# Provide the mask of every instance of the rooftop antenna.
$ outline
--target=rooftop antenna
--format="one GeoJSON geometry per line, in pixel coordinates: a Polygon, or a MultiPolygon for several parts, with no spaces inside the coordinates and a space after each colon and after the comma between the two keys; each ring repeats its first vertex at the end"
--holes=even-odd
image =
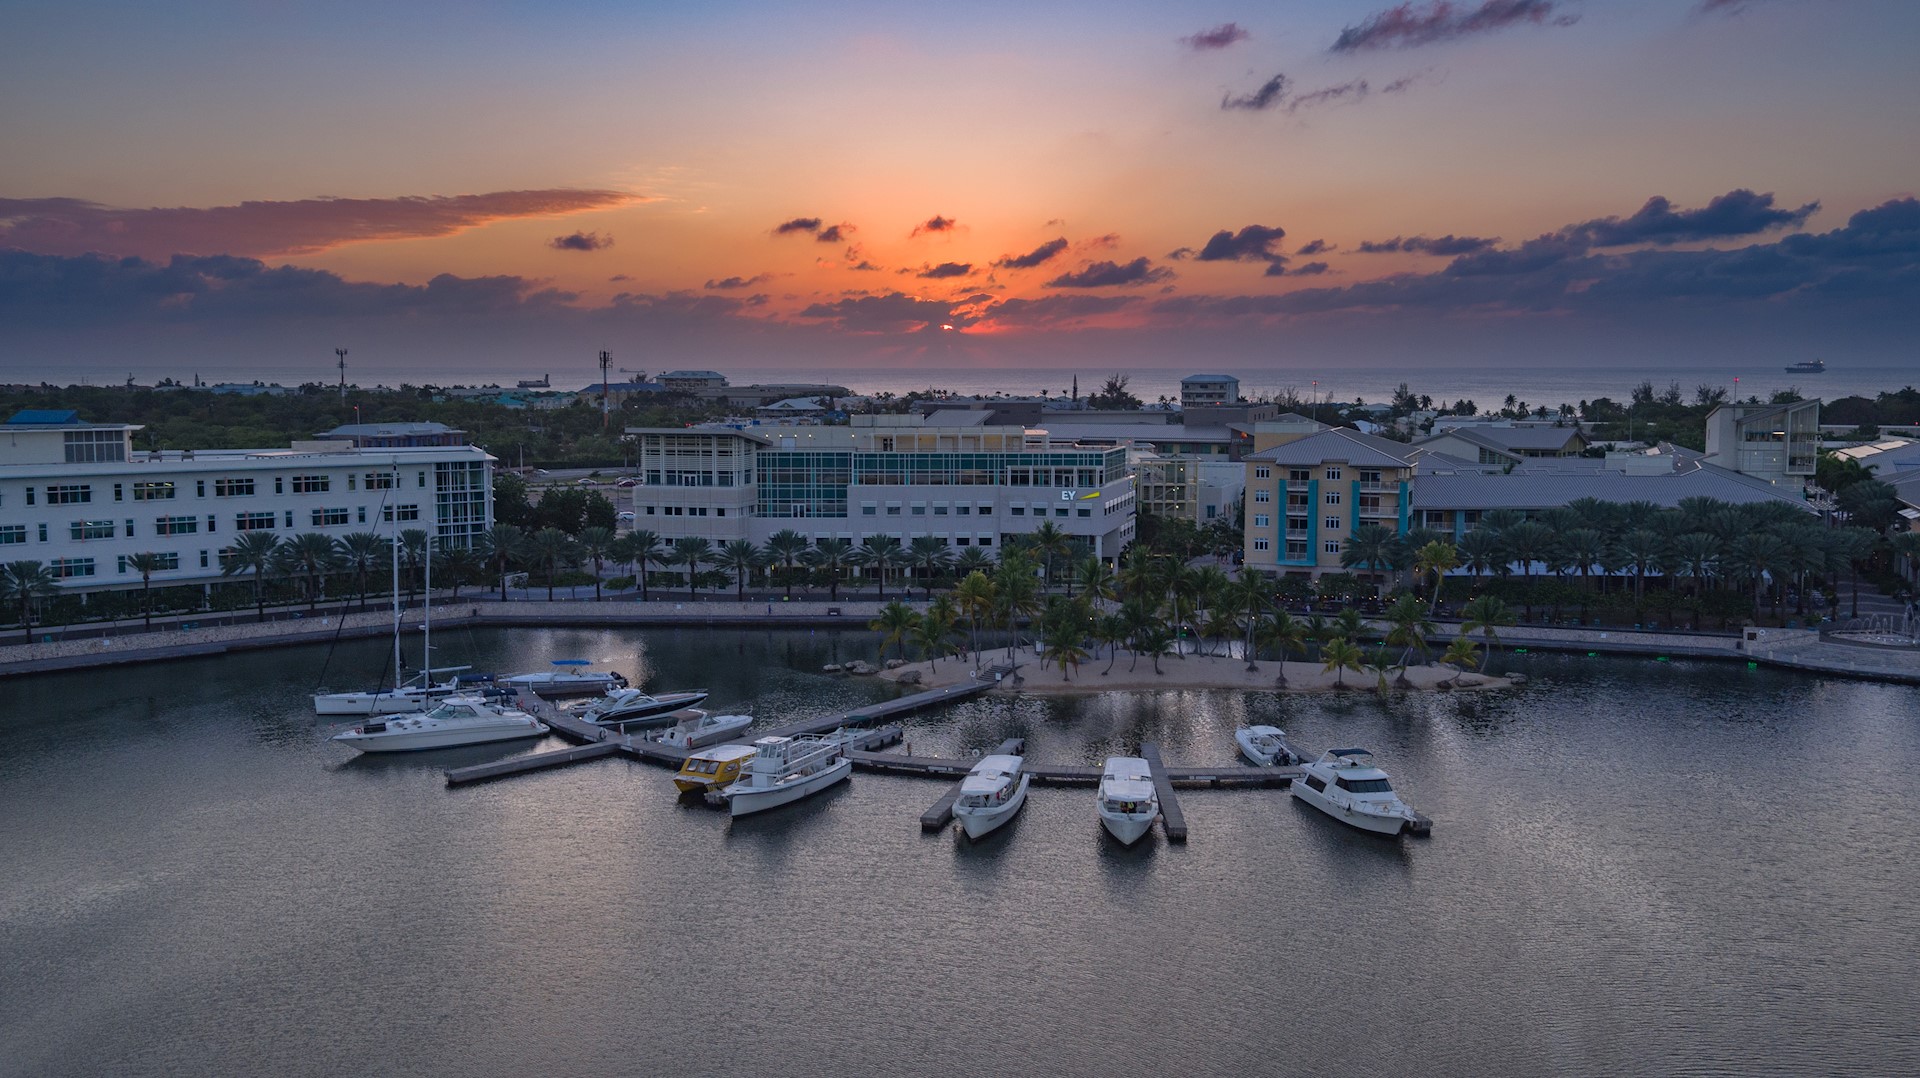
{"type": "Polygon", "coordinates": [[[335,351],[338,358],[338,365],[340,373],[339,380],[339,390],[342,402],[346,400],[345,372],[348,349],[336,347],[335,351]]]}
{"type": "Polygon", "coordinates": [[[603,435],[608,427],[610,411],[609,404],[609,396],[608,373],[611,361],[611,353],[605,349],[599,352],[599,362],[602,373],[602,390],[601,397],[603,425],[603,435]]]}

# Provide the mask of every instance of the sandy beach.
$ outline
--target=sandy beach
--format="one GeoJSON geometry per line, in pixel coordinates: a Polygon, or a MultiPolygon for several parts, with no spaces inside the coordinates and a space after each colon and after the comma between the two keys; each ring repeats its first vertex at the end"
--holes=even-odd
{"type": "MultiPolygon", "coordinates": [[[[1031,693],[1070,693],[1180,689],[1249,689],[1300,692],[1373,691],[1378,687],[1378,674],[1345,671],[1343,679],[1324,669],[1322,663],[1259,661],[1251,671],[1244,659],[1224,656],[1161,657],[1157,669],[1147,656],[1135,661],[1124,652],[1110,665],[1107,657],[1083,663],[1066,679],[1058,665],[1042,665],[1040,658],[1025,650],[1018,655],[1016,691],[1031,693]]],[[[1389,688],[1428,691],[1478,691],[1509,688],[1514,684],[1506,676],[1459,673],[1450,666],[1414,665],[1405,670],[1406,685],[1397,684],[1399,670],[1388,673],[1389,688]]],[[[968,680],[974,668],[970,656],[930,663],[916,662],[876,675],[885,679],[915,681],[923,688],[943,687],[968,680]]],[[[1005,649],[983,652],[980,660],[986,668],[1005,661],[1005,649]]]]}

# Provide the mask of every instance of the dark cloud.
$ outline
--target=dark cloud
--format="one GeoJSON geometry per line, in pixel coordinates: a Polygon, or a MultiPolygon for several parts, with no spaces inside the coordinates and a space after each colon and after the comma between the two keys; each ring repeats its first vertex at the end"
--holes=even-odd
{"type": "Polygon", "coordinates": [[[1290,115],[1302,109],[1347,100],[1357,103],[1369,94],[1369,83],[1364,79],[1356,79],[1345,83],[1294,96],[1286,105],[1286,110],[1290,115]]]}
{"type": "Polygon", "coordinates": [[[1329,51],[1341,53],[1390,48],[1411,48],[1494,31],[1518,24],[1568,26],[1578,21],[1579,15],[1563,13],[1566,5],[1555,0],[1485,0],[1477,6],[1447,0],[1435,0],[1422,7],[1410,2],[1373,14],[1357,25],[1344,28],[1329,51]]]}
{"type": "Polygon", "coordinates": [[[804,319],[825,320],[844,330],[862,333],[889,332],[907,332],[953,322],[952,304],[922,299],[899,292],[840,299],[832,303],[816,303],[802,310],[797,316],[804,319]]]}
{"type": "Polygon", "coordinates": [[[957,228],[958,222],[937,214],[912,230],[910,238],[925,234],[931,234],[949,232],[957,228]]]}
{"type": "Polygon", "coordinates": [[[553,238],[547,245],[556,250],[581,251],[596,251],[611,247],[614,242],[612,235],[603,237],[597,232],[585,232],[577,231],[570,234],[553,238]]]}
{"type": "Polygon", "coordinates": [[[630,279],[629,275],[625,274],[615,274],[608,278],[609,282],[623,282],[630,279]]]}
{"type": "Polygon", "coordinates": [[[1310,256],[1320,254],[1334,249],[1335,245],[1329,244],[1322,239],[1317,238],[1300,247],[1297,252],[1300,256],[1310,256]]]}
{"type": "Polygon", "coordinates": [[[993,262],[994,267],[1009,269],[1028,269],[1036,267],[1052,259],[1067,249],[1068,241],[1064,237],[1045,242],[1026,254],[1017,256],[1009,255],[993,262]]]}
{"type": "Polygon", "coordinates": [[[0,199],[0,245],[49,254],[101,253],[163,259],[178,253],[258,256],[309,254],[356,242],[438,237],[501,220],[563,215],[650,201],[627,193],[607,190],[549,189],[452,196],[243,202],[237,205],[200,208],[121,209],[72,198],[0,199]]]}
{"type": "Polygon", "coordinates": [[[849,268],[855,271],[866,272],[875,272],[882,271],[883,267],[874,264],[869,261],[863,259],[850,267],[849,268]]]}
{"type": "Polygon", "coordinates": [[[801,217],[788,220],[778,225],[771,231],[774,236],[782,236],[797,233],[817,234],[821,227],[822,219],[815,217],[801,217]]]}
{"type": "Polygon", "coordinates": [[[1273,248],[1286,236],[1284,228],[1249,224],[1238,231],[1222,230],[1214,233],[1194,257],[1199,261],[1269,261],[1279,256],[1273,248]]]}
{"type": "Polygon", "coordinates": [[[1303,264],[1288,271],[1290,275],[1299,276],[1322,275],[1329,271],[1329,264],[1321,260],[1303,264]]]}
{"type": "Polygon", "coordinates": [[[1235,43],[1250,38],[1250,33],[1231,21],[1204,31],[1179,39],[1180,43],[1195,51],[1206,51],[1224,49],[1235,43]]]}
{"type": "Polygon", "coordinates": [[[946,262],[936,266],[924,267],[915,273],[917,277],[929,279],[942,279],[966,276],[972,272],[972,265],[968,263],[946,262]]]}
{"type": "Polygon", "coordinates": [[[1798,226],[1819,209],[1819,202],[1811,202],[1793,210],[1775,208],[1773,193],[1757,194],[1749,189],[1738,189],[1712,199],[1705,208],[1675,212],[1667,198],[1652,196],[1641,209],[1628,218],[1608,217],[1571,226],[1567,231],[1582,236],[1595,247],[1622,246],[1646,242],[1665,244],[1754,234],[1780,227],[1798,226]]]}
{"type": "Polygon", "coordinates": [[[826,243],[838,243],[845,242],[856,229],[851,224],[842,223],[820,229],[815,238],[817,242],[826,243]]]}
{"type": "Polygon", "coordinates": [[[1123,264],[1107,261],[1090,262],[1077,271],[1068,272],[1046,282],[1046,287],[1061,288],[1090,288],[1123,286],[1158,282],[1173,277],[1171,269],[1153,267],[1145,256],[1123,264]]]}
{"type": "Polygon", "coordinates": [[[774,275],[770,273],[765,273],[746,278],[735,276],[722,279],[708,279],[703,286],[706,290],[733,290],[749,288],[772,280],[774,275]]]}
{"type": "Polygon", "coordinates": [[[1223,96],[1220,106],[1221,110],[1235,110],[1258,111],[1269,109],[1283,100],[1290,80],[1283,74],[1276,74],[1254,92],[1237,96],[1230,94],[1223,96]]]}
{"type": "MultiPolygon", "coordinates": [[[[1387,241],[1363,241],[1357,249],[1362,253],[1413,253],[1452,257],[1492,249],[1499,243],[1497,238],[1448,235],[1438,237],[1415,236],[1409,237],[1396,237],[1387,241]]],[[[1302,249],[1301,254],[1316,253],[1302,249]]]]}

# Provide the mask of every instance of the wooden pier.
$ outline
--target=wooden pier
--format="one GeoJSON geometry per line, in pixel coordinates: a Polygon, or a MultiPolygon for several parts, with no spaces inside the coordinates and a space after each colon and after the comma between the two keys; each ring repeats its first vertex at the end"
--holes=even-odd
{"type": "MultiPolygon", "coordinates": [[[[953,783],[946,793],[919,818],[923,831],[940,831],[953,819],[953,807],[960,793],[965,776],[979,760],[965,763],[966,771],[961,772],[961,779],[953,783]]],[[[991,755],[1020,755],[1024,753],[1024,738],[1011,738],[1002,742],[991,755]]],[[[885,754],[869,753],[863,755],[876,756],[885,754]]]]}
{"type": "Polygon", "coordinates": [[[1157,742],[1143,742],[1140,747],[1140,755],[1148,764],[1160,806],[1162,828],[1169,842],[1186,842],[1188,835],[1188,830],[1183,811],[1170,781],[1157,742]]]}

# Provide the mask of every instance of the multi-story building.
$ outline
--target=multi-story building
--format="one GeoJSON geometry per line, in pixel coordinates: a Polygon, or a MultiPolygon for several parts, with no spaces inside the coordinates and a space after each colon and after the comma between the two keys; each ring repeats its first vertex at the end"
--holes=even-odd
{"type": "Polygon", "coordinates": [[[655,379],[669,390],[686,392],[707,389],[719,389],[727,386],[728,382],[724,375],[710,370],[675,370],[659,374],[655,379]]]}
{"type": "Polygon", "coordinates": [[[1303,572],[1314,576],[1341,569],[1341,555],[1347,538],[1363,524],[1377,524],[1402,535],[1410,529],[1410,488],[1416,451],[1404,444],[1339,427],[1301,435],[1289,429],[1262,430],[1256,427],[1256,451],[1247,456],[1244,559],[1248,568],[1272,572],[1303,572]],[[1258,445],[1262,440],[1276,441],[1270,448],[1258,445]]]}
{"type": "Polygon", "coordinates": [[[0,561],[35,560],[49,566],[65,587],[82,591],[142,585],[141,574],[128,566],[129,556],[156,553],[164,567],[152,576],[156,587],[209,582],[221,578],[221,554],[241,531],[264,531],[285,537],[309,531],[336,536],[360,530],[387,535],[419,528],[449,545],[467,545],[492,523],[491,476],[493,458],[477,447],[463,445],[357,448],[348,440],[294,442],[291,449],[136,451],[131,442],[138,425],[81,422],[72,411],[24,411],[0,426],[0,561]]]}
{"type": "Polygon", "coordinates": [[[1168,456],[1146,451],[1135,460],[1137,506],[1139,510],[1159,517],[1187,519],[1197,524],[1204,524],[1229,516],[1234,502],[1244,493],[1246,470],[1241,463],[1180,455],[1168,456]]]}
{"type": "Polygon", "coordinates": [[[670,540],[693,535],[719,542],[743,539],[761,543],[776,531],[792,529],[814,541],[837,537],[857,543],[870,536],[939,537],[955,548],[977,547],[996,552],[1009,536],[1033,531],[1046,522],[1087,541],[1096,556],[1114,559],[1134,533],[1134,489],[1125,448],[1050,443],[1046,430],[985,424],[987,413],[944,412],[933,415],[856,415],[849,426],[767,426],[628,429],[637,444],[641,485],[633,488],[635,524],[670,540]]]}
{"type": "Polygon", "coordinates": [[[1195,407],[1231,405],[1239,399],[1239,381],[1235,377],[1217,374],[1195,374],[1184,377],[1181,381],[1181,403],[1183,409],[1195,407]]]}
{"type": "Polygon", "coordinates": [[[1819,399],[1780,404],[1721,404],[1708,415],[1706,423],[1706,458],[1708,462],[1781,486],[1803,491],[1807,481],[1814,475],[1820,441],[1819,420],[1819,399]]]}

